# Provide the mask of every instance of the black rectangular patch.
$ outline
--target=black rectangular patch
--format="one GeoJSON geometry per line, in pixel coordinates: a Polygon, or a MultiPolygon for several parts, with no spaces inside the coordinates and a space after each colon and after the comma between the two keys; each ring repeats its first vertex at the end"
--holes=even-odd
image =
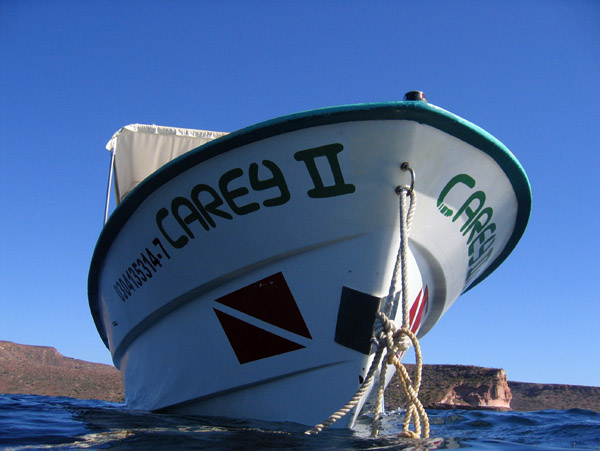
{"type": "Polygon", "coordinates": [[[335,334],[335,342],[366,355],[371,354],[371,342],[376,314],[378,310],[381,298],[343,286],[341,295],[335,334]]]}

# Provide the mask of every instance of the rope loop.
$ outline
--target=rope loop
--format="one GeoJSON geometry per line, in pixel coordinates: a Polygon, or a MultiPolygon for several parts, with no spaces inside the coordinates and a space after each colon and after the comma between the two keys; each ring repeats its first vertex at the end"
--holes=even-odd
{"type": "MultiPolygon", "coordinates": [[[[410,438],[428,438],[430,430],[428,416],[418,397],[421,382],[422,370],[422,357],[419,342],[415,334],[411,331],[405,328],[396,329],[394,333],[390,334],[390,325],[395,329],[392,322],[381,313],[379,317],[387,331],[384,335],[387,339],[391,335],[392,339],[385,344],[387,351],[385,361],[396,368],[404,394],[408,402],[403,428],[402,436],[410,438]],[[416,360],[414,382],[410,377],[406,368],[402,365],[398,355],[407,350],[411,343],[414,347],[416,360]],[[414,431],[410,430],[410,423],[414,424],[414,431]],[[421,423],[424,425],[422,430],[421,423]]],[[[376,437],[378,433],[378,426],[383,398],[383,387],[385,387],[385,372],[387,364],[382,366],[379,387],[380,387],[375,408],[375,414],[372,425],[371,436],[376,437]]]]}

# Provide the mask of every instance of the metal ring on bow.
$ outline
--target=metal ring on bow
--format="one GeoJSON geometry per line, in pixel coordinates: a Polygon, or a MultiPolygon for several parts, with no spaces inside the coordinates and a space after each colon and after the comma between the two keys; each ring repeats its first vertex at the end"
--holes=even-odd
{"type": "Polygon", "coordinates": [[[410,187],[397,186],[396,189],[396,193],[399,195],[403,190],[407,190],[407,195],[410,195],[414,190],[414,188],[416,176],[414,171],[410,166],[408,162],[405,162],[401,164],[401,169],[404,171],[409,171],[411,176],[411,180],[410,187]]]}

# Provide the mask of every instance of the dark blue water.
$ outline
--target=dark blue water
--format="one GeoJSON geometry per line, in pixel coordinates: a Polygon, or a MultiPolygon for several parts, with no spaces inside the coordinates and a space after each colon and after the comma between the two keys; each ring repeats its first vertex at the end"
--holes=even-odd
{"type": "Polygon", "coordinates": [[[501,412],[456,410],[428,411],[431,423],[431,436],[439,439],[425,442],[415,442],[399,438],[403,417],[402,412],[392,412],[384,415],[379,438],[371,439],[368,434],[369,416],[362,417],[357,431],[328,429],[317,436],[304,435],[305,426],[291,423],[280,423],[200,417],[165,415],[128,411],[122,405],[97,401],[85,401],[66,398],[25,395],[0,395],[0,449],[80,449],[85,448],[152,449],[308,449],[312,450],[343,449],[382,450],[404,449],[411,450],[463,448],[489,450],[600,449],[600,413],[578,409],[529,412],[501,412]]]}

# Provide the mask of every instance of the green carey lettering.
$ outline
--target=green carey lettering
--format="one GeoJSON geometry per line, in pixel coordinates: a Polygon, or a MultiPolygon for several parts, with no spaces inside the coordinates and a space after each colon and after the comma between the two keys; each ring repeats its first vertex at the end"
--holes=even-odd
{"type": "Polygon", "coordinates": [[[452,217],[452,222],[464,221],[460,229],[463,236],[469,235],[466,243],[468,247],[468,268],[465,285],[471,282],[493,253],[493,245],[496,239],[496,224],[492,221],[494,209],[486,204],[486,193],[480,190],[474,191],[476,181],[470,176],[466,174],[458,174],[451,179],[442,190],[437,200],[437,207],[444,216],[452,217]],[[455,213],[444,201],[450,192],[455,198],[460,195],[465,200],[455,213]]]}
{"type": "MultiPolygon", "coordinates": [[[[163,207],[158,210],[155,217],[157,226],[162,235],[170,245],[177,249],[183,248],[200,233],[216,228],[219,221],[231,221],[235,217],[253,213],[264,207],[270,208],[284,205],[292,198],[282,170],[271,160],[262,160],[261,165],[252,162],[245,173],[242,168],[233,168],[222,174],[218,181],[218,189],[203,183],[195,185],[187,195],[174,197],[171,201],[169,208],[163,207]],[[264,192],[270,196],[260,202],[250,201],[243,199],[250,193],[250,189],[256,192],[264,192]]],[[[303,161],[313,186],[305,193],[311,198],[324,198],[349,194],[355,192],[355,186],[345,182],[338,157],[344,146],[336,143],[299,151],[294,154],[295,161],[303,161]],[[325,184],[324,179],[333,181],[329,184],[325,184]],[[317,161],[321,164],[319,169],[317,161]]]]}

